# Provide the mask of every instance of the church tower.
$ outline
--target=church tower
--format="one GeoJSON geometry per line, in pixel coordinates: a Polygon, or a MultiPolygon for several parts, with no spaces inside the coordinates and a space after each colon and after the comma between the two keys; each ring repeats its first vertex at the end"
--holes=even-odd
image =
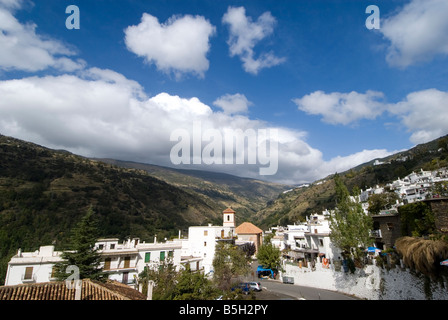
{"type": "Polygon", "coordinates": [[[223,226],[226,227],[235,227],[235,211],[230,208],[227,208],[227,209],[223,211],[223,226]]]}

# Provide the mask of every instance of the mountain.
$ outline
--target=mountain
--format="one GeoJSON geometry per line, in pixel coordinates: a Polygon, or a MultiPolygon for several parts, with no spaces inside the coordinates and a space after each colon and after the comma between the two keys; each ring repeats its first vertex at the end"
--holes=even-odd
{"type": "Polygon", "coordinates": [[[289,187],[229,175],[201,172],[178,171],[167,168],[141,164],[108,160],[109,163],[95,159],[88,159],[63,150],[54,150],[7,136],[0,135],[0,281],[4,280],[8,260],[20,248],[26,251],[36,250],[41,245],[55,244],[58,250],[67,248],[67,242],[72,228],[92,205],[99,221],[101,237],[117,237],[122,239],[129,236],[139,237],[150,242],[157,233],[158,239],[178,235],[178,230],[185,232],[190,225],[218,224],[222,222],[222,211],[230,205],[238,212],[237,224],[249,219],[270,200],[289,187]]]}
{"type": "Polygon", "coordinates": [[[201,199],[212,207],[221,208],[229,206],[236,210],[238,222],[251,221],[258,211],[266,207],[267,203],[278,196],[282,192],[291,188],[291,186],[247,178],[243,178],[228,174],[208,171],[177,169],[147,164],[109,159],[99,159],[100,161],[122,167],[143,170],[155,177],[181,189],[201,199]]]}
{"type": "MultiPolygon", "coordinates": [[[[403,177],[413,172],[421,169],[426,170],[434,170],[443,167],[448,167],[448,135],[426,143],[418,145],[408,150],[397,153],[384,158],[373,160],[353,168],[345,172],[339,174],[351,193],[354,188],[365,189],[378,185],[389,183],[398,178],[403,177]]],[[[264,228],[275,225],[285,225],[304,220],[306,216],[315,213],[319,213],[326,209],[332,209],[336,206],[334,189],[333,174],[323,179],[316,181],[308,186],[299,187],[287,192],[280,194],[277,199],[271,201],[267,207],[259,211],[254,221],[259,227],[264,228]]]]}

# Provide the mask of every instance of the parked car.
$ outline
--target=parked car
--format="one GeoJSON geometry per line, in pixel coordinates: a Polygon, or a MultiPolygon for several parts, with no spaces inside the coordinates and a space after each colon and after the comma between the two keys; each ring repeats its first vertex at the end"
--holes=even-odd
{"type": "Polygon", "coordinates": [[[260,282],[249,282],[250,289],[256,291],[262,291],[262,288],[260,282]]]}
{"type": "Polygon", "coordinates": [[[234,291],[239,289],[242,290],[243,294],[249,294],[249,293],[251,289],[250,285],[248,284],[250,283],[239,283],[239,284],[232,288],[231,290],[234,291]]]}

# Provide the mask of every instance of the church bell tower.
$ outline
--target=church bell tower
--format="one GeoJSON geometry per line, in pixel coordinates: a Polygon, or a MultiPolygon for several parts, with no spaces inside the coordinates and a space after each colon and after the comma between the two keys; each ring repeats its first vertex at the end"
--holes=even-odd
{"type": "Polygon", "coordinates": [[[227,208],[227,209],[223,211],[223,226],[226,227],[235,227],[235,211],[230,208],[227,208]]]}

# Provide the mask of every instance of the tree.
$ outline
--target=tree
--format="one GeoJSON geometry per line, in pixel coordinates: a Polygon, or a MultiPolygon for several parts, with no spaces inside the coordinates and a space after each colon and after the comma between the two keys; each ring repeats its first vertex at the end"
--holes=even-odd
{"type": "Polygon", "coordinates": [[[145,267],[145,269],[139,274],[138,281],[142,286],[142,292],[147,295],[148,286],[148,282],[152,280],[154,283],[152,294],[152,300],[202,300],[213,299],[220,295],[220,292],[213,286],[211,281],[201,272],[192,272],[188,265],[185,269],[178,271],[176,270],[172,261],[167,260],[151,268],[145,267]]]}
{"type": "Polygon", "coordinates": [[[212,299],[218,296],[219,294],[218,290],[213,286],[211,282],[203,273],[199,272],[192,272],[189,267],[180,272],[178,276],[174,300],[203,300],[212,299]]]}
{"type": "Polygon", "coordinates": [[[173,263],[168,259],[167,261],[163,261],[151,268],[147,267],[139,274],[139,281],[143,286],[143,292],[147,294],[147,287],[150,280],[154,281],[154,286],[152,294],[152,300],[173,300],[175,297],[175,293],[178,274],[175,268],[173,263]]]}
{"type": "Polygon", "coordinates": [[[256,247],[254,243],[248,243],[241,245],[240,248],[245,254],[248,259],[249,259],[254,255],[256,251],[256,247]]]}
{"type": "Polygon", "coordinates": [[[265,267],[265,268],[274,270],[278,270],[278,269],[280,265],[280,250],[270,243],[264,243],[259,249],[257,256],[258,262],[265,267]]]}
{"type": "Polygon", "coordinates": [[[245,253],[236,246],[230,243],[224,242],[219,242],[216,246],[215,255],[213,261],[214,275],[214,279],[217,285],[220,289],[225,291],[230,289],[231,287],[232,278],[247,274],[250,270],[249,261],[245,253]]]}
{"type": "Polygon", "coordinates": [[[362,264],[364,254],[364,248],[368,247],[372,242],[370,235],[373,223],[372,219],[369,215],[364,213],[361,204],[356,197],[352,198],[340,177],[336,174],[334,178],[337,205],[330,217],[330,240],[349,257],[353,256],[355,260],[358,264],[362,264]]]}
{"type": "Polygon", "coordinates": [[[71,247],[73,251],[64,251],[61,256],[64,260],[56,265],[56,275],[59,280],[66,280],[71,274],[66,272],[68,266],[76,266],[79,270],[79,279],[89,278],[89,279],[102,281],[107,279],[107,276],[100,267],[101,257],[97,250],[94,247],[97,240],[98,230],[97,224],[92,207],[90,207],[85,215],[75,227],[73,228],[70,240],[71,247]]]}
{"type": "Polygon", "coordinates": [[[370,214],[379,214],[381,210],[388,209],[389,209],[395,204],[397,200],[399,200],[398,194],[394,192],[386,192],[384,193],[371,195],[368,200],[369,205],[368,210],[370,214]]]}

